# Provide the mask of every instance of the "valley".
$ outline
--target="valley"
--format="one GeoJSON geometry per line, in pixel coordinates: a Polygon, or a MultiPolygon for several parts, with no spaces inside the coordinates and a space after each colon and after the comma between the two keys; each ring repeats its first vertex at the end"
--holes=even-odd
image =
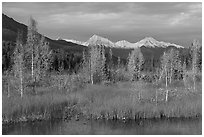
{"type": "Polygon", "coordinates": [[[2,13],[2,72],[2,118],[3,134],[110,134],[178,134],[201,134],[202,102],[202,45],[196,40],[188,47],[167,42],[159,41],[151,37],[147,37],[133,43],[124,40],[113,42],[107,38],[93,34],[87,41],[83,41],[59,38],[55,40],[38,33],[36,19],[30,18],[30,24],[27,26],[18,22],[2,13]],[[184,130],[180,131],[174,128],[175,125],[184,130]],[[128,125],[131,129],[123,129],[128,125]],[[18,130],[27,127],[26,130],[18,130]],[[36,131],[30,130],[30,128],[36,129],[36,131]],[[141,129],[137,132],[136,133],[136,129],[141,129]],[[102,125],[98,123],[102,121],[102,125]],[[115,124],[119,122],[118,126],[115,124]]]}

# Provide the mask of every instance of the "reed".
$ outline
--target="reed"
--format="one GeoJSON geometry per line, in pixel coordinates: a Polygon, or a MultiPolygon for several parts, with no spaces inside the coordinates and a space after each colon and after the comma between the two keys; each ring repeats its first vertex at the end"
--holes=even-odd
{"type": "Polygon", "coordinates": [[[158,118],[165,117],[169,118],[178,117],[187,117],[185,118],[193,117],[197,117],[202,115],[202,105],[201,88],[195,93],[190,90],[188,91],[183,87],[181,86],[169,88],[169,99],[167,103],[165,100],[165,89],[161,89],[163,85],[159,88],[152,84],[145,84],[141,82],[135,83],[126,83],[120,84],[114,87],[113,86],[109,87],[100,85],[89,86],[84,90],[78,93],[78,98],[80,103],[86,102],[82,110],[85,115],[93,117],[97,119],[103,118],[110,119],[127,119],[150,118],[158,118]],[[141,93],[141,99],[139,99],[139,93],[141,93]],[[156,95],[156,88],[157,90],[157,98],[156,95]]]}

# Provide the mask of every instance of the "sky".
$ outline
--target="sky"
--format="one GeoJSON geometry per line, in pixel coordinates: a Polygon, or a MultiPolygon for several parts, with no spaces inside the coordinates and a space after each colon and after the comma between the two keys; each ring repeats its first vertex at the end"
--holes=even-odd
{"type": "Polygon", "coordinates": [[[157,2],[152,3],[148,2],[143,3],[139,2],[132,2],[128,3],[124,2],[120,3],[111,2],[105,3],[106,2],[95,3],[91,2],[83,3],[82,2],[74,3],[69,2],[63,3],[62,2],[56,3],[52,2],[46,3],[32,3],[20,2],[16,3],[12,2],[2,2],[2,12],[17,21],[27,25],[30,15],[38,22],[38,31],[43,34],[53,39],[57,39],[59,37],[65,39],[73,39],[81,41],[86,41],[94,34],[107,38],[114,42],[121,40],[126,40],[134,43],[146,37],[154,37],[156,40],[170,42],[184,46],[189,46],[195,38],[201,42],[202,38],[202,2],[193,3],[191,2],[183,3],[185,2],[179,3],[175,2],[173,3],[165,2],[161,3],[157,2]]]}

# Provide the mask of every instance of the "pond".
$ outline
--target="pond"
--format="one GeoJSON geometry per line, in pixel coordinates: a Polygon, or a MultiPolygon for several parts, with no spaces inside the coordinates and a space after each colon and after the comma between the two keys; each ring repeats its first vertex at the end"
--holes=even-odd
{"type": "Polygon", "coordinates": [[[185,134],[202,134],[202,122],[201,118],[197,118],[195,119],[167,119],[141,120],[125,122],[120,121],[94,120],[81,120],[77,121],[73,120],[67,121],[60,120],[48,121],[41,121],[21,123],[16,124],[4,125],[2,127],[2,131],[5,136],[6,134],[13,135],[19,134],[28,135],[45,135],[43,134],[52,135],[62,135],[66,134],[71,135],[76,134],[86,135],[84,134],[108,135],[106,134],[112,135],[110,134],[119,135],[129,135],[127,134],[135,135],[139,134],[140,135],[147,134],[145,135],[168,134],[172,134],[170,135],[178,134],[176,135],[185,134]]]}

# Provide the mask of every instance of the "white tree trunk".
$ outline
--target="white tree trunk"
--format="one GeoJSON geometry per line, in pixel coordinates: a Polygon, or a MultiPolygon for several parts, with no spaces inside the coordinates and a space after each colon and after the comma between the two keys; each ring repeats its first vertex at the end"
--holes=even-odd
{"type": "Polygon", "coordinates": [[[7,89],[8,87],[7,92],[7,97],[10,97],[10,83],[8,79],[7,83],[8,85],[7,89]]]}
{"type": "Polygon", "coordinates": [[[91,84],[93,84],[93,76],[92,69],[91,66],[92,68],[91,61],[92,61],[90,57],[90,76],[91,84]]]}
{"type": "Polygon", "coordinates": [[[32,65],[31,63],[32,67],[31,65],[32,69],[31,67],[32,71],[31,69],[32,73],[31,71],[32,75],[32,81],[34,78],[34,57],[32,52],[32,65]]]}
{"type": "Polygon", "coordinates": [[[91,74],[91,84],[94,84],[93,79],[93,74],[91,74]]]}
{"type": "Polygon", "coordinates": [[[194,93],[196,90],[196,84],[195,73],[193,77],[194,85],[194,93]]]}
{"type": "Polygon", "coordinates": [[[168,100],[168,78],[167,67],[166,70],[166,103],[168,100]]]}
{"type": "Polygon", "coordinates": [[[20,74],[20,83],[21,81],[20,85],[21,97],[23,97],[23,78],[22,69],[21,67],[20,74]]]}
{"type": "Polygon", "coordinates": [[[139,93],[139,102],[141,99],[141,92],[139,91],[138,95],[139,93]]]}
{"type": "Polygon", "coordinates": [[[169,79],[170,78],[169,80],[171,85],[173,75],[173,71],[172,60],[171,62],[171,67],[170,65],[171,68],[170,75],[169,79]]]}
{"type": "Polygon", "coordinates": [[[168,87],[167,80],[167,75],[166,77],[166,103],[168,100],[168,92],[167,85],[168,87]]]}

